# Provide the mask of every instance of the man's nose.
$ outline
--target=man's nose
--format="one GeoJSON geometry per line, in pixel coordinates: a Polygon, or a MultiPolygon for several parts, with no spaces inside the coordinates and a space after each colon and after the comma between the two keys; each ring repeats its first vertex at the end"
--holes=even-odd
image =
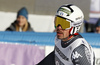
{"type": "Polygon", "coordinates": [[[57,29],[62,29],[61,25],[59,25],[58,24],[57,29]]]}

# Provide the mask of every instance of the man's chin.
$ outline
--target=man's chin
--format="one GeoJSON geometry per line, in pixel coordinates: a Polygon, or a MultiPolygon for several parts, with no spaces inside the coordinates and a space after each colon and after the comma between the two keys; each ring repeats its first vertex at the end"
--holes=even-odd
{"type": "Polygon", "coordinates": [[[57,36],[58,39],[62,39],[62,37],[61,36],[57,36]]]}

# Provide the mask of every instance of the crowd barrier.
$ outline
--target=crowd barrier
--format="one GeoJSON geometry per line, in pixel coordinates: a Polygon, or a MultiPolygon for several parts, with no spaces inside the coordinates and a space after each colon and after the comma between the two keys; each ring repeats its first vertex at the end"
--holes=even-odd
{"type": "Polygon", "coordinates": [[[34,32],[11,32],[7,31],[5,32],[1,31],[0,34],[0,41],[9,42],[14,42],[15,44],[15,42],[19,43],[23,43],[26,44],[24,43],[28,44],[32,44],[35,45],[33,44],[38,45],[54,45],[54,41],[55,33],[48,33],[34,32]]]}
{"type": "MultiPolygon", "coordinates": [[[[6,31],[0,31],[0,65],[34,65],[38,63],[39,62],[54,49],[54,41],[56,34],[55,32],[50,33],[52,32],[20,32],[8,31],[4,32],[6,31]]],[[[100,39],[100,34],[92,33],[80,33],[87,41],[93,48],[94,52],[95,52],[96,60],[96,65],[100,65],[100,41],[99,43],[100,39]]]]}

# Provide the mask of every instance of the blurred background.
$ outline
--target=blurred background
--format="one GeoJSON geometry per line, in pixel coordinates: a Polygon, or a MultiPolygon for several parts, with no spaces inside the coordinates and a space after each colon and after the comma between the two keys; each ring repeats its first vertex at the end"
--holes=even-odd
{"type": "MultiPolygon", "coordinates": [[[[91,0],[83,0],[85,1],[81,0],[7,0],[9,1],[4,0],[0,0],[0,31],[4,31],[7,27],[9,27],[12,22],[16,19],[17,12],[20,8],[25,7],[26,7],[29,13],[29,22],[30,22],[32,27],[33,27],[36,32],[53,32],[54,28],[54,23],[53,25],[54,19],[54,17],[57,10],[62,4],[67,4],[71,3],[69,4],[74,4],[78,6],[79,7],[81,8],[84,13],[85,17],[85,20],[88,21],[90,17],[89,18],[90,10],[91,0]]],[[[84,32],[82,29],[81,32],[84,32]]]]}
{"type": "MultiPolygon", "coordinates": [[[[30,64],[30,65],[34,65],[39,62],[54,49],[54,39],[56,34],[54,32],[54,19],[57,9],[63,4],[74,4],[78,6],[83,12],[85,17],[84,20],[83,24],[80,30],[81,35],[92,45],[94,52],[95,50],[96,58],[96,65],[100,65],[100,34],[97,34],[96,29],[97,26],[100,26],[100,23],[96,23],[100,21],[100,0],[0,0],[0,52],[2,52],[0,55],[0,65],[29,65],[30,62],[34,64],[30,64]],[[28,11],[29,15],[28,16],[28,22],[30,22],[31,26],[34,30],[34,32],[11,32],[5,31],[15,20],[16,19],[18,10],[23,7],[26,7],[28,11]],[[29,59],[35,61],[33,62],[29,61],[29,59]],[[23,60],[21,61],[15,60],[17,59],[23,60]],[[27,59],[26,62],[24,59],[27,59]],[[10,57],[10,61],[9,59],[10,57]],[[24,62],[22,61],[24,60],[24,62]],[[32,57],[29,57],[30,56],[32,57]]],[[[99,28],[98,30],[100,30],[99,28]]]]}

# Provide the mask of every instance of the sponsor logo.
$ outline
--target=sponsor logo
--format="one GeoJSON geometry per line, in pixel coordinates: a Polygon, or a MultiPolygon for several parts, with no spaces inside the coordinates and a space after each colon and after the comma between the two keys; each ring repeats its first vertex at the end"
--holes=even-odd
{"type": "Polygon", "coordinates": [[[63,8],[60,8],[59,11],[61,11],[67,14],[68,17],[71,13],[72,12],[68,10],[63,8]]]}
{"type": "Polygon", "coordinates": [[[75,11],[70,7],[73,5],[69,5],[64,7],[67,7],[67,9],[61,8],[56,12],[61,11],[67,14],[67,16],[71,16],[69,15],[75,11]]]}
{"type": "Polygon", "coordinates": [[[91,63],[91,55],[88,49],[89,48],[85,48],[85,51],[86,57],[89,63],[91,63]]]}
{"type": "Polygon", "coordinates": [[[76,51],[72,53],[72,59],[76,59],[80,57],[83,57],[76,51]]]}
{"type": "Polygon", "coordinates": [[[55,55],[55,64],[58,65],[64,65],[59,58],[55,55]]]}
{"type": "Polygon", "coordinates": [[[55,46],[55,49],[61,57],[65,60],[69,61],[69,58],[68,58],[61,52],[57,46],[55,46]]]}
{"type": "Polygon", "coordinates": [[[65,14],[62,12],[59,14],[62,16],[65,14]]]}
{"type": "Polygon", "coordinates": [[[78,17],[77,16],[76,20],[82,19],[82,16],[78,17]]]}
{"type": "Polygon", "coordinates": [[[60,65],[58,61],[56,61],[56,65],[60,65]]]}

